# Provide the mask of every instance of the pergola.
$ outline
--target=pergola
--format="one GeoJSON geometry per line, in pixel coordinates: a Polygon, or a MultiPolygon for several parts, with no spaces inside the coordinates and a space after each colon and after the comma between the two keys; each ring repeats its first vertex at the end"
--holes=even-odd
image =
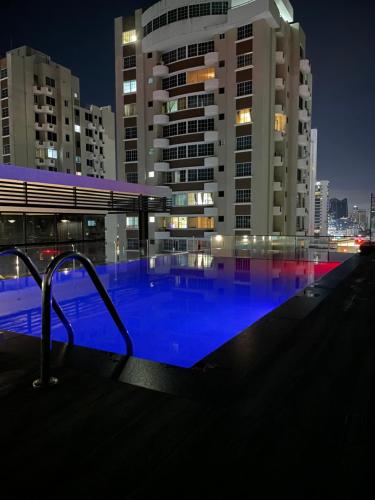
{"type": "Polygon", "coordinates": [[[168,199],[171,190],[167,187],[135,184],[112,180],[95,178],[47,171],[10,165],[0,164],[0,212],[32,212],[55,213],[56,211],[68,213],[87,213],[106,214],[139,213],[139,240],[148,240],[148,214],[151,213],[168,211],[168,199]]]}

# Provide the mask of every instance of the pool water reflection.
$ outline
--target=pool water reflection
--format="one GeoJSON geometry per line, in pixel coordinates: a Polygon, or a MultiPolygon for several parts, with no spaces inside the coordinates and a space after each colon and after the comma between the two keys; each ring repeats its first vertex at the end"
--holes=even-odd
{"type": "MultiPolygon", "coordinates": [[[[123,263],[102,265],[96,268],[133,340],[135,356],[184,367],[190,367],[301,290],[339,265],[341,263],[317,263],[304,261],[262,260],[193,254],[163,256],[123,263]]],[[[75,333],[75,344],[118,353],[124,353],[124,342],[85,272],[81,269],[58,273],[55,279],[54,294],[72,325],[75,333]]],[[[39,336],[41,327],[40,316],[40,293],[30,276],[16,279],[0,281],[0,329],[39,336]]],[[[66,334],[57,317],[53,315],[53,339],[66,341],[66,334]]]]}

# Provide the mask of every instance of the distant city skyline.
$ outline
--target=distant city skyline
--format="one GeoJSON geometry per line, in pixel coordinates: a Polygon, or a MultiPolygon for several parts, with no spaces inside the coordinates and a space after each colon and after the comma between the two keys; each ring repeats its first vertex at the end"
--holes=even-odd
{"type": "MultiPolygon", "coordinates": [[[[348,36],[348,11],[339,0],[307,2],[303,0],[291,0],[295,13],[295,21],[301,22],[308,39],[307,56],[311,59],[314,77],[313,126],[319,130],[318,159],[318,178],[330,180],[330,195],[339,198],[348,197],[350,207],[355,204],[365,208],[369,206],[371,190],[375,192],[375,170],[373,166],[373,144],[371,123],[375,110],[371,83],[375,78],[375,65],[368,63],[373,59],[374,45],[372,21],[375,8],[374,2],[364,1],[367,15],[363,17],[363,9],[353,9],[350,13],[350,36],[348,36]],[[361,61],[368,61],[358,69],[359,54],[361,61]]],[[[74,74],[80,77],[83,89],[82,102],[114,106],[115,97],[114,68],[114,17],[128,15],[135,9],[151,5],[154,1],[130,0],[126,3],[116,0],[104,5],[96,0],[91,1],[89,13],[85,5],[68,0],[63,4],[52,4],[45,16],[36,9],[34,4],[14,0],[2,8],[2,29],[0,33],[0,48],[2,55],[13,46],[29,45],[50,55],[58,63],[71,68],[74,74]],[[53,24],[46,21],[53,18],[53,24]]]]}

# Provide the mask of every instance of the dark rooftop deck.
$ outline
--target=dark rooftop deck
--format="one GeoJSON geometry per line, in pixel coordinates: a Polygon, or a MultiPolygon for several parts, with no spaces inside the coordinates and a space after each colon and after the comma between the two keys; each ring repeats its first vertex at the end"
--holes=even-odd
{"type": "Polygon", "coordinates": [[[375,256],[355,256],[321,282],[317,298],[301,297],[292,299],[273,314],[252,327],[251,335],[241,336],[202,362],[186,378],[186,372],[133,360],[123,367],[118,357],[76,349],[67,362],[59,362],[64,348],[54,345],[56,367],[53,373],[61,378],[61,384],[47,391],[36,391],[30,386],[38,371],[38,343],[36,339],[12,334],[0,334],[0,476],[3,492],[10,487],[14,497],[20,491],[33,495],[66,498],[68,494],[88,498],[99,495],[110,497],[116,492],[126,499],[160,498],[272,498],[276,495],[291,498],[365,498],[366,487],[372,487],[374,461],[375,371],[375,340],[373,329],[375,318],[375,256]],[[145,387],[166,390],[169,394],[145,387]]]}

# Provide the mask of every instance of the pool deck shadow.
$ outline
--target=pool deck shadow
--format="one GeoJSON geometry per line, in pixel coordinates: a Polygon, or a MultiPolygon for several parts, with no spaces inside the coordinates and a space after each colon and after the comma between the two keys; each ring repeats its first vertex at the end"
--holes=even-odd
{"type": "Polygon", "coordinates": [[[125,499],[163,498],[271,498],[275,493],[290,498],[365,498],[366,487],[372,488],[373,479],[375,432],[375,338],[373,332],[375,317],[375,257],[371,255],[350,260],[318,283],[314,295],[294,298],[198,364],[193,370],[184,370],[98,352],[89,357],[86,349],[76,348],[68,354],[64,345],[54,345],[54,374],[61,380],[57,386],[46,391],[34,390],[31,384],[38,374],[39,343],[36,339],[9,333],[0,335],[0,478],[4,491],[11,486],[14,497],[20,493],[61,498],[73,495],[108,497],[118,492],[125,499]]]}

